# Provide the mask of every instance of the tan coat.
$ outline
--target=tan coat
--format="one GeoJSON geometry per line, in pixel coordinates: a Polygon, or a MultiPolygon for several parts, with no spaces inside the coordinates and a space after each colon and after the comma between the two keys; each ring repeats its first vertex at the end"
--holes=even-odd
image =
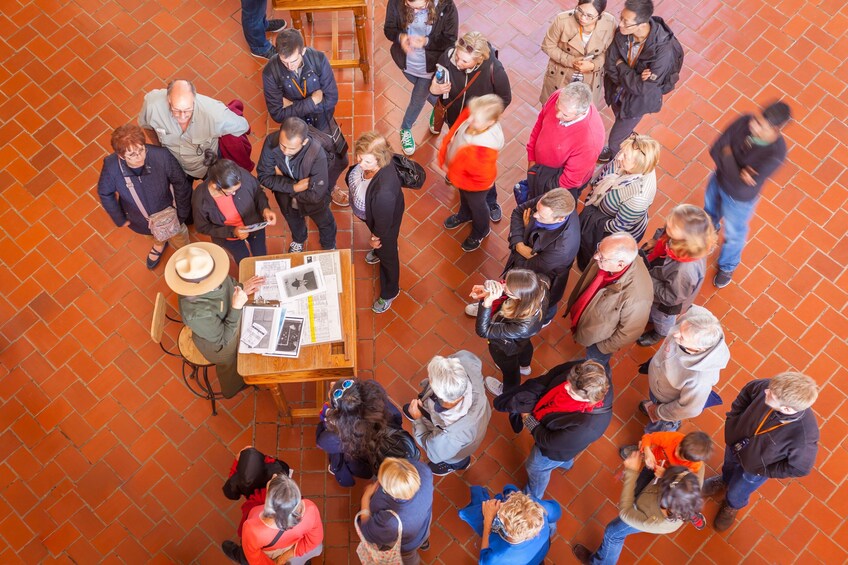
{"type": "Polygon", "coordinates": [[[596,107],[603,97],[603,71],[606,52],[613,39],[617,24],[615,18],[608,12],[603,12],[600,17],[586,47],[584,48],[578,24],[574,16],[574,10],[561,13],[555,18],[542,43],[541,48],[550,58],[545,73],[540,99],[541,103],[545,103],[554,91],[570,83],[574,72],[573,63],[578,60],[588,60],[595,64],[594,72],[584,74],[584,82],[591,88],[596,107]]]}
{"type": "MultiPolygon", "coordinates": [[[[649,273],[642,259],[637,257],[628,270],[621,278],[599,291],[585,309],[580,317],[574,336],[576,342],[586,347],[594,345],[603,353],[612,353],[634,342],[642,333],[648,321],[653,299],[653,284],[649,273]]],[[[591,283],[598,271],[598,262],[592,261],[582,275],[569,298],[567,307],[569,311],[580,295],[591,283]]]]}

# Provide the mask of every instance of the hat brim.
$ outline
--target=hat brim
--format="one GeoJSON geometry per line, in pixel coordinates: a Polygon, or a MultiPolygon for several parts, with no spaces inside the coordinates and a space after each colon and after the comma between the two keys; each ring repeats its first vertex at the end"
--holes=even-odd
{"type": "Polygon", "coordinates": [[[230,263],[229,254],[221,247],[211,242],[195,242],[181,248],[170,257],[165,268],[165,279],[168,286],[176,293],[183,296],[199,296],[217,288],[227,277],[229,273],[230,263]],[[192,248],[199,248],[209,252],[214,262],[214,267],[210,274],[200,282],[189,282],[182,279],[176,272],[176,262],[186,253],[183,251],[192,248]]]}

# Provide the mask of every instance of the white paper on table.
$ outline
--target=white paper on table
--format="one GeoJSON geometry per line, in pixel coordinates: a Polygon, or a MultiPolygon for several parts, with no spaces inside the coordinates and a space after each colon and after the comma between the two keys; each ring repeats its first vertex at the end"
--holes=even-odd
{"type": "Polygon", "coordinates": [[[281,302],[285,302],[300,299],[324,292],[326,288],[322,269],[320,263],[309,263],[286,270],[277,272],[276,277],[280,295],[281,302]]]}
{"type": "Polygon", "coordinates": [[[303,319],[298,317],[286,316],[282,322],[282,326],[271,351],[265,355],[294,358],[299,356],[300,347],[303,340],[302,336],[304,323],[303,319]]]}
{"type": "MultiPolygon", "coordinates": [[[[304,256],[305,263],[318,262],[321,266],[324,277],[333,276],[338,280],[341,276],[340,254],[339,251],[309,254],[304,256]]],[[[343,292],[340,284],[337,288],[338,295],[343,292]]]]}
{"type": "Polygon", "coordinates": [[[280,293],[276,277],[276,273],[287,270],[291,268],[291,259],[278,259],[276,260],[269,260],[257,261],[255,264],[255,275],[263,277],[266,279],[264,284],[255,292],[254,300],[275,301],[280,301],[280,293]]]}
{"type": "Polygon", "coordinates": [[[304,319],[302,345],[308,345],[320,343],[343,341],[341,323],[340,307],[335,277],[327,277],[324,282],[327,291],[286,303],[287,311],[287,316],[300,317],[304,319]]]}
{"type": "Polygon", "coordinates": [[[281,318],[285,316],[285,309],[276,307],[258,306],[251,306],[247,305],[243,307],[240,332],[239,353],[266,353],[270,351],[277,339],[281,318]],[[252,327],[254,323],[267,330],[265,335],[256,346],[251,347],[243,340],[252,327]]]}

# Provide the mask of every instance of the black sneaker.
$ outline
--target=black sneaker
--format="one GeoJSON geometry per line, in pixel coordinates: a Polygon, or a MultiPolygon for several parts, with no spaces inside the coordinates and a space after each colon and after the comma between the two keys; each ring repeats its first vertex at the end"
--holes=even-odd
{"type": "Polygon", "coordinates": [[[372,249],[367,253],[365,257],[365,261],[367,264],[371,264],[371,265],[380,263],[380,259],[376,254],[374,250],[372,249]]]}
{"type": "Polygon", "coordinates": [[[654,330],[652,330],[643,333],[637,340],[637,345],[644,347],[649,347],[654,345],[666,337],[659,334],[654,330]]]}
{"type": "Polygon", "coordinates": [[[713,283],[716,288],[723,288],[727,286],[731,282],[733,273],[732,271],[726,271],[719,269],[715,276],[714,275],[713,283]]]}
{"type": "Polygon", "coordinates": [[[471,252],[478,249],[481,245],[483,239],[487,236],[483,236],[483,238],[473,238],[469,236],[469,237],[464,240],[461,245],[462,250],[466,252],[471,252]]]}
{"type": "Polygon", "coordinates": [[[443,222],[443,226],[447,229],[452,230],[457,228],[466,223],[470,222],[472,219],[461,220],[457,214],[454,214],[449,217],[443,222]]]}
{"type": "Polygon", "coordinates": [[[593,554],[590,550],[581,544],[576,544],[572,546],[572,552],[575,558],[581,563],[585,564],[589,564],[592,562],[593,554]]]}
{"type": "Polygon", "coordinates": [[[258,59],[269,60],[278,55],[275,48],[271,48],[265,52],[261,53],[251,53],[251,55],[258,59]]]}
{"type": "Polygon", "coordinates": [[[231,540],[227,540],[222,543],[221,548],[223,553],[231,560],[237,563],[241,563],[241,556],[243,553],[241,550],[241,546],[231,540]]]}
{"type": "Polygon", "coordinates": [[[434,463],[429,461],[428,466],[434,476],[445,476],[456,471],[453,467],[448,464],[444,462],[434,463]]]}
{"type": "Polygon", "coordinates": [[[502,210],[499,204],[495,204],[494,206],[489,208],[489,214],[491,222],[497,222],[501,221],[502,217],[502,210]]]}
{"type": "Polygon", "coordinates": [[[606,163],[610,161],[614,156],[612,152],[608,146],[604,146],[597,160],[600,163],[606,163]]]}
{"type": "Polygon", "coordinates": [[[287,22],[282,19],[272,19],[266,21],[266,32],[271,33],[279,33],[287,27],[287,22]]]}
{"type": "Polygon", "coordinates": [[[419,547],[419,550],[424,551],[426,551],[430,549],[430,541],[428,537],[419,547]]]}

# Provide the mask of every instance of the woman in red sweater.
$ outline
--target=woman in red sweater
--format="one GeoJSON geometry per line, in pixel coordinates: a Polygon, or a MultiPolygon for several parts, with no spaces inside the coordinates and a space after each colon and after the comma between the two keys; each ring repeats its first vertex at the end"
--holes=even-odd
{"type": "Polygon", "coordinates": [[[229,558],[238,563],[253,565],[273,565],[277,563],[287,563],[291,565],[304,565],[309,559],[319,556],[323,550],[323,527],[317,506],[312,501],[301,498],[301,493],[296,483],[285,474],[275,474],[268,483],[264,506],[255,506],[250,512],[242,528],[242,546],[228,540],[222,543],[222,550],[229,558]]]}
{"type": "Polygon", "coordinates": [[[442,142],[439,153],[439,165],[447,173],[447,181],[458,189],[460,194],[460,210],[445,220],[444,225],[445,229],[454,229],[468,222],[472,222],[471,234],[460,245],[466,253],[478,249],[490,230],[489,208],[486,202],[486,194],[494,185],[497,175],[497,157],[504,144],[504,133],[498,121],[504,110],[503,100],[495,94],[488,94],[471,100],[442,142]]]}

